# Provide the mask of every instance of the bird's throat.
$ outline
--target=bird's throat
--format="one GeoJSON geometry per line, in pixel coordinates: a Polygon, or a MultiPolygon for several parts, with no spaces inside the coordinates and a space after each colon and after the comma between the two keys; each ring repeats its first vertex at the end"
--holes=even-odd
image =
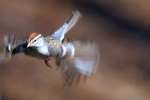
{"type": "Polygon", "coordinates": [[[43,55],[49,55],[49,51],[47,46],[41,46],[43,47],[39,47],[37,48],[39,53],[43,55]]]}

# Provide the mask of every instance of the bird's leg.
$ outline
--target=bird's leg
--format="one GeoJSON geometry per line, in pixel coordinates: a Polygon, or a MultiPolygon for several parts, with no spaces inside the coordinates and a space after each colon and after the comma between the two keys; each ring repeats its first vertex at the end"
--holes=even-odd
{"type": "Polygon", "coordinates": [[[45,59],[44,62],[48,67],[52,68],[51,64],[49,62],[50,59],[48,58],[49,59],[45,59]]]}
{"type": "Polygon", "coordinates": [[[84,80],[82,81],[87,81],[88,77],[84,75],[79,74],[79,76],[78,74],[75,80],[76,85],[77,84],[81,81],[84,80]]]}
{"type": "Polygon", "coordinates": [[[64,38],[62,41],[63,43],[66,42],[70,42],[71,40],[71,39],[67,37],[68,38],[64,38]]]}

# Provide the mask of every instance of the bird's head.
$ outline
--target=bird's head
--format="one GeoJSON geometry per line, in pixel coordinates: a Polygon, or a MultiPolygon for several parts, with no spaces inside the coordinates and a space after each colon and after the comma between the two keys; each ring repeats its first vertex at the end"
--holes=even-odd
{"type": "Polygon", "coordinates": [[[40,34],[36,33],[31,33],[27,41],[28,44],[27,47],[39,47],[43,46],[45,41],[44,37],[40,34]]]}

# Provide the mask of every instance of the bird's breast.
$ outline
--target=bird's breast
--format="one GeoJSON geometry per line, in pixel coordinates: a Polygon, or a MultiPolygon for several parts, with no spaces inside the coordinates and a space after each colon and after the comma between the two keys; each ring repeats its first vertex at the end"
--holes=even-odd
{"type": "Polygon", "coordinates": [[[47,46],[45,46],[37,48],[38,52],[42,54],[43,55],[49,55],[49,50],[47,46]]]}

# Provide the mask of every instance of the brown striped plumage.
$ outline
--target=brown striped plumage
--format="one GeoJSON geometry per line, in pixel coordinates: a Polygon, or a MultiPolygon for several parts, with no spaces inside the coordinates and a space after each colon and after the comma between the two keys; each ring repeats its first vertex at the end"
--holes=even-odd
{"type": "Polygon", "coordinates": [[[28,43],[29,42],[35,38],[35,37],[39,35],[39,33],[34,32],[32,33],[31,33],[28,39],[28,43]]]}

